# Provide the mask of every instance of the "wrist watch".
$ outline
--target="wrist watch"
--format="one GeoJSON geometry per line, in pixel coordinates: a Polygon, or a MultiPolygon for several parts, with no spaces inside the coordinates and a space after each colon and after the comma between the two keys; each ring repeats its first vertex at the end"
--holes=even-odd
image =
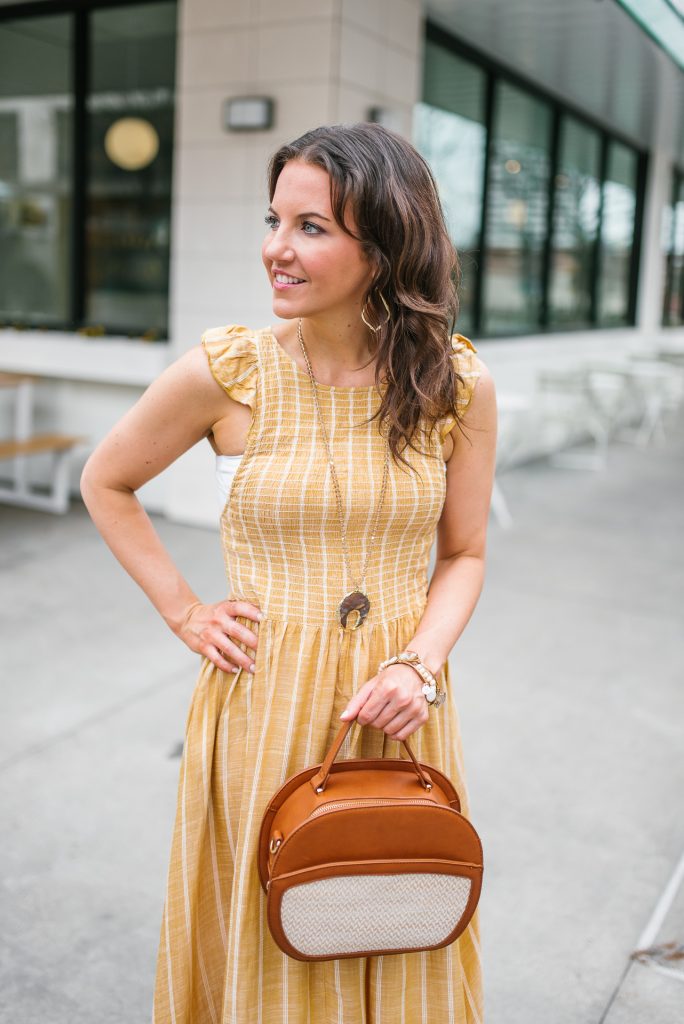
{"type": "Polygon", "coordinates": [[[424,665],[416,652],[406,650],[384,661],[378,667],[378,672],[393,664],[407,664],[415,670],[423,681],[422,691],[428,704],[438,708],[444,701],[446,697],[446,692],[438,689],[436,679],[432,672],[424,665]]]}

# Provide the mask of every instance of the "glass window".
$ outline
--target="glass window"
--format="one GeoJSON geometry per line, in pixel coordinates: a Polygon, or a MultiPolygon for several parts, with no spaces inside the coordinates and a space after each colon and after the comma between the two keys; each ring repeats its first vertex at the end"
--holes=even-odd
{"type": "Polygon", "coordinates": [[[594,250],[599,220],[601,139],[598,132],[569,116],[565,116],[561,119],[558,166],[554,181],[554,210],[549,292],[549,322],[555,325],[569,326],[590,326],[592,317],[592,282],[594,266],[594,250]]]}
{"type": "Polygon", "coordinates": [[[544,247],[547,230],[548,189],[550,170],[550,145],[551,111],[547,103],[503,81],[498,81],[491,148],[486,233],[486,258],[483,288],[483,326],[487,333],[521,332],[538,328],[541,315],[544,247]]]}
{"type": "Polygon", "coordinates": [[[601,326],[629,324],[629,283],[635,223],[637,172],[637,153],[618,142],[610,141],[606,178],[603,184],[603,205],[600,238],[599,274],[598,287],[598,321],[601,326]]]}
{"type": "Polygon", "coordinates": [[[462,271],[458,328],[464,335],[473,332],[473,294],[479,256],[486,133],[484,123],[485,73],[479,68],[428,39],[425,47],[423,101],[417,105],[414,118],[414,143],[429,163],[436,179],[451,238],[459,253],[462,271]]]}
{"type": "Polygon", "coordinates": [[[667,209],[666,239],[666,273],[663,324],[667,326],[684,326],[684,173],[674,173],[672,204],[667,209]]]}
{"type": "MultiPolygon", "coordinates": [[[[428,20],[424,62],[423,100],[415,109],[414,142],[428,160],[435,174],[452,238],[460,254],[463,268],[461,330],[486,336],[522,334],[548,328],[578,328],[630,323],[633,315],[634,240],[637,233],[641,176],[639,152],[545,96],[511,81],[506,72],[480,66],[477,57],[428,20]]],[[[684,252],[672,245],[668,269],[667,317],[681,318],[684,252]]],[[[684,208],[673,217],[672,231],[681,241],[684,230],[684,208]]]]}
{"type": "Polygon", "coordinates": [[[69,318],[70,288],[70,233],[72,202],[71,150],[73,104],[71,94],[72,19],[69,14],[0,22],[0,183],[0,319],[6,323],[31,323],[58,326],[69,318]]]}
{"type": "Polygon", "coordinates": [[[85,34],[75,33],[75,11],[0,21],[0,323],[60,328],[94,327],[94,333],[126,334],[154,339],[168,337],[168,281],[175,82],[176,0],[85,9],[85,34]],[[74,92],[75,73],[85,65],[88,79],[87,94],[74,92]],[[85,109],[84,139],[80,138],[78,111],[85,109]],[[84,167],[74,163],[74,149],[83,156],[84,167]]]}
{"type": "Polygon", "coordinates": [[[91,90],[87,99],[88,123],[88,180],[86,230],[85,316],[88,322],[105,326],[110,332],[138,331],[151,337],[168,336],[167,318],[174,99],[175,35],[176,3],[152,3],[92,11],[90,40],[91,90]]]}

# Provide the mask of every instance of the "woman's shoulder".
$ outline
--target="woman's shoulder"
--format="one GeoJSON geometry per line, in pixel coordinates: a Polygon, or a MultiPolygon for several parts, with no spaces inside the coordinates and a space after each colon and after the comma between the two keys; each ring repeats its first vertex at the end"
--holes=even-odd
{"type": "Polygon", "coordinates": [[[230,396],[243,404],[251,405],[256,392],[258,376],[258,331],[242,324],[229,324],[207,328],[201,335],[201,345],[206,354],[211,372],[215,379],[230,396]]]}
{"type": "Polygon", "coordinates": [[[477,354],[478,350],[469,338],[459,333],[454,333],[451,338],[452,348],[452,356],[455,362],[457,372],[465,379],[465,392],[457,397],[459,404],[465,406],[469,404],[476,383],[483,371],[483,366],[477,354]]]}
{"type": "MultiPolygon", "coordinates": [[[[459,333],[454,333],[451,337],[451,349],[456,371],[461,379],[457,385],[455,401],[461,416],[465,413],[471,401],[478,380],[483,373],[484,367],[477,354],[477,349],[469,338],[459,333]]],[[[440,436],[443,441],[456,424],[456,420],[453,414],[449,414],[440,421],[440,436]]]]}

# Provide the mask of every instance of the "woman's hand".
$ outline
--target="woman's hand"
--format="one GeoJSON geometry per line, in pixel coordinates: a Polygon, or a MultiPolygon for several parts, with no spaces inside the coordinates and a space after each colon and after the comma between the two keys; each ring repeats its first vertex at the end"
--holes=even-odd
{"type": "Polygon", "coordinates": [[[224,672],[236,672],[240,666],[253,673],[254,669],[253,656],[239,648],[237,641],[243,641],[256,654],[257,634],[234,618],[238,615],[259,622],[265,617],[257,606],[247,601],[227,599],[213,604],[194,603],[188,610],[177,634],[191,650],[206,657],[224,672]]]}
{"type": "Polygon", "coordinates": [[[361,724],[381,728],[391,739],[404,740],[428,721],[429,706],[422,691],[422,681],[413,669],[406,665],[396,664],[386,668],[366,682],[351,699],[340,717],[344,720],[355,718],[361,724]]]}

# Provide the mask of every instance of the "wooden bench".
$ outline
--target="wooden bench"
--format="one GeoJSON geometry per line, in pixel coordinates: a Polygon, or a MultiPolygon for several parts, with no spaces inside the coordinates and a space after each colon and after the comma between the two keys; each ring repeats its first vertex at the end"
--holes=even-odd
{"type": "Polygon", "coordinates": [[[14,436],[0,441],[0,462],[13,460],[13,480],[11,484],[0,483],[0,502],[62,514],[67,512],[69,507],[69,469],[73,450],[80,443],[86,441],[85,437],[56,433],[32,434],[33,402],[33,386],[40,378],[33,375],[0,372],[0,388],[13,389],[15,399],[14,422],[14,436]],[[40,493],[31,488],[28,481],[27,460],[31,455],[52,453],[52,469],[49,492],[40,493]]]}
{"type": "Polygon", "coordinates": [[[71,435],[53,434],[35,435],[27,440],[20,441],[16,440],[6,440],[0,441],[0,461],[26,454],[32,454],[53,451],[62,451],[70,449],[85,438],[71,435]]]}

